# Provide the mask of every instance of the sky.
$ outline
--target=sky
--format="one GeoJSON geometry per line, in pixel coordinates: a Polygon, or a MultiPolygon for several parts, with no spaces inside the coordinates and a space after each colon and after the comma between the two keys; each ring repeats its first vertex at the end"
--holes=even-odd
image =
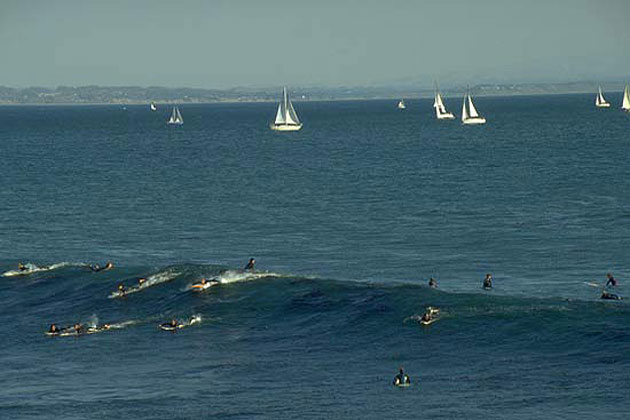
{"type": "Polygon", "coordinates": [[[630,80],[630,0],[277,0],[100,0],[0,0],[0,85],[16,87],[41,86],[123,85],[212,88],[290,86],[432,86],[434,79],[443,84],[507,83],[630,80]]]}

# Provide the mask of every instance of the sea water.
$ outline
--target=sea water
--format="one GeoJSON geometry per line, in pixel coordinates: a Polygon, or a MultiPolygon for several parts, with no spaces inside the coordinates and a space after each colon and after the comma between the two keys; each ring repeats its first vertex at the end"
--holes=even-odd
{"type": "MultiPolygon", "coordinates": [[[[0,417],[10,419],[53,418],[65,419],[294,418],[569,419],[626,419],[630,414],[630,308],[627,301],[599,300],[607,271],[621,281],[613,292],[630,299],[630,116],[617,109],[595,109],[592,94],[541,97],[478,97],[475,105],[489,122],[482,126],[464,126],[458,121],[436,121],[429,99],[407,100],[407,110],[397,110],[395,101],[298,102],[294,105],[305,126],[297,133],[277,133],[268,129],[277,104],[181,104],[184,126],[166,126],[171,107],[123,106],[3,106],[0,110],[0,273],[16,269],[17,263],[60,264],[53,270],[0,278],[0,365],[0,417]],[[78,322],[96,325],[111,323],[119,327],[79,337],[49,337],[44,334],[52,322],[64,327],[78,322]],[[197,315],[202,320],[172,334],[157,327],[174,318],[184,322],[197,315]],[[426,328],[415,321],[429,305],[440,308],[439,320],[426,328]],[[413,386],[401,390],[390,385],[400,366],[411,376],[413,386]],[[144,276],[148,286],[123,298],[111,296],[120,283],[131,289],[144,276]],[[200,293],[189,289],[203,277],[220,283],[200,293]],[[84,265],[109,261],[115,264],[114,270],[93,272],[84,265]],[[257,275],[239,272],[251,256],[257,259],[257,275]],[[486,272],[494,275],[494,289],[485,292],[480,285],[486,272]],[[429,277],[437,278],[438,289],[427,288],[429,277]]],[[[446,105],[457,111],[461,99],[449,97],[446,105]]],[[[621,93],[609,95],[612,103],[620,102],[621,93]]]]}

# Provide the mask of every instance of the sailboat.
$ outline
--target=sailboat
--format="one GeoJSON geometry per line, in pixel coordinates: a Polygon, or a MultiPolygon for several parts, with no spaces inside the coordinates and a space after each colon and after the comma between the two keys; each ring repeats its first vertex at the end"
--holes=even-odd
{"type": "Polygon", "coordinates": [[[274,123],[269,127],[273,130],[278,131],[299,131],[302,127],[302,123],[300,122],[296,112],[288,96],[286,86],[283,89],[283,97],[281,102],[279,103],[274,123]]]}
{"type": "Polygon", "coordinates": [[[477,111],[472,101],[472,98],[468,90],[464,97],[461,120],[463,124],[486,124],[486,119],[480,116],[477,111]]]}
{"type": "Polygon", "coordinates": [[[397,104],[398,109],[406,109],[406,106],[403,99],[401,99],[398,104],[398,106],[397,104]]]}
{"type": "Polygon", "coordinates": [[[627,112],[630,112],[630,88],[628,84],[626,84],[624,91],[623,99],[622,104],[622,109],[627,112]]]}
{"type": "Polygon", "coordinates": [[[178,108],[179,107],[174,106],[173,109],[170,119],[167,122],[167,124],[174,125],[183,125],[184,122],[181,114],[178,108]]]}
{"type": "Polygon", "coordinates": [[[151,102],[150,107],[151,111],[156,111],[157,109],[157,108],[154,102],[151,102]]]}
{"type": "Polygon", "coordinates": [[[601,108],[606,108],[610,107],[610,103],[606,101],[603,95],[602,90],[600,85],[598,88],[598,93],[596,97],[595,103],[596,107],[601,108]]]}
{"type": "Polygon", "coordinates": [[[443,100],[436,85],[435,93],[435,97],[433,106],[436,111],[436,115],[437,119],[455,119],[454,115],[446,110],[443,100]]]}

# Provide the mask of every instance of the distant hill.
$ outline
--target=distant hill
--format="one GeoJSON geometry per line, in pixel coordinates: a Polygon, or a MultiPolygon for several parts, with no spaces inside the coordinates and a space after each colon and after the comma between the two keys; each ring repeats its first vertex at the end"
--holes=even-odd
{"type": "MultiPolygon", "coordinates": [[[[13,88],[0,86],[0,104],[136,104],[153,102],[160,103],[204,103],[227,102],[256,102],[277,101],[280,96],[281,88],[236,88],[223,90],[209,89],[123,86],[115,87],[89,86],[74,87],[60,86],[56,88],[33,87],[23,88],[13,88]]],[[[409,86],[383,87],[338,87],[334,88],[316,87],[291,87],[290,94],[294,100],[339,100],[362,99],[386,99],[431,97],[434,90],[409,86]]],[[[598,83],[586,81],[557,84],[484,84],[470,87],[475,96],[528,95],[596,92],[598,83]]],[[[441,90],[448,96],[462,95],[466,86],[444,86],[441,90]]],[[[605,91],[622,91],[623,82],[601,84],[605,91]]]]}

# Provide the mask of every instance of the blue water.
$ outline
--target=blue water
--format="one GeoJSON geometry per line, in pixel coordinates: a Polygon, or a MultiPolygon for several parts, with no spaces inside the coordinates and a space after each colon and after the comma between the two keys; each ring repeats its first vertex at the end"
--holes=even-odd
{"type": "MultiPolygon", "coordinates": [[[[276,104],[181,105],[184,127],[166,127],[170,107],[151,114],[147,106],[0,107],[0,274],[14,269],[19,261],[43,265],[64,262],[60,268],[24,276],[0,277],[0,331],[4,337],[0,354],[0,418],[23,419],[335,418],[536,419],[627,419],[630,412],[630,308],[629,303],[598,300],[602,285],[609,270],[621,281],[614,292],[630,299],[630,117],[617,109],[595,110],[592,95],[476,99],[476,106],[488,119],[486,126],[464,127],[457,121],[434,121],[430,100],[409,100],[405,111],[396,110],[396,101],[309,102],[295,104],[305,127],[298,133],[275,133],[267,128],[276,104]],[[47,337],[44,333],[52,322],[64,326],[76,323],[116,323],[120,328],[80,337],[47,337]],[[123,298],[109,298],[120,282],[132,287],[139,277],[149,277],[151,286],[123,298]],[[203,321],[171,334],[156,327],[173,317],[184,321],[197,314],[203,321]],[[438,322],[424,328],[412,319],[431,304],[443,310],[438,322]],[[393,388],[390,381],[402,365],[414,382],[408,389],[393,388]],[[201,293],[193,293],[188,286],[206,276],[223,282],[201,293]],[[81,264],[114,261],[115,269],[93,274],[81,264]],[[259,277],[238,273],[249,257],[256,257],[259,277]],[[494,273],[494,290],[482,291],[480,282],[486,272],[494,273]],[[428,277],[438,278],[438,290],[426,288],[428,277]]],[[[451,98],[446,104],[457,111],[461,100],[451,98]]],[[[620,92],[608,99],[619,104],[620,92]]]]}

